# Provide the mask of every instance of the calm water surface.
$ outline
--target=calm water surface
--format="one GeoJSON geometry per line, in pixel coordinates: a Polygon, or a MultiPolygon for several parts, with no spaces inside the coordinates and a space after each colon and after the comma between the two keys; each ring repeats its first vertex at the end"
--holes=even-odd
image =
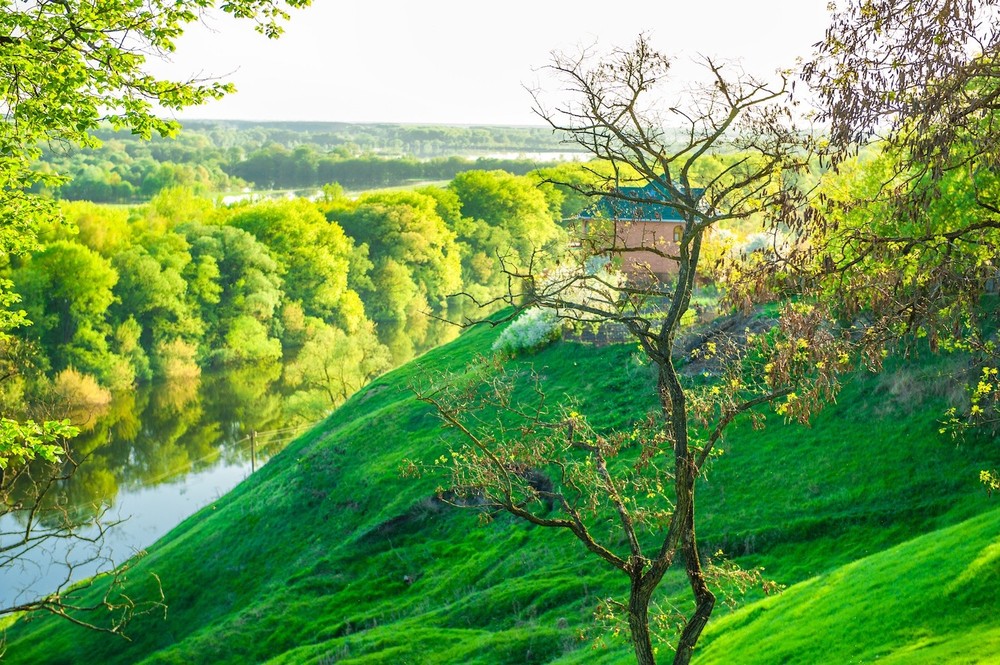
{"type": "MultiPolygon", "coordinates": [[[[161,384],[118,395],[104,413],[87,415],[83,433],[73,441],[74,454],[82,461],[74,475],[58,488],[58,501],[83,519],[104,510],[102,522],[122,521],[107,531],[101,543],[92,544],[71,540],[50,540],[20,558],[14,565],[0,567],[0,604],[6,607],[40,597],[55,590],[70,575],[77,580],[120,563],[157,540],[188,516],[222,496],[252,472],[250,432],[256,430],[256,458],[258,467],[323,414],[295,406],[302,401],[280,389],[281,364],[206,374],[196,380],[161,384]]],[[[10,534],[24,529],[25,515],[13,513],[0,517],[0,547],[10,540],[10,534]]],[[[82,530],[84,535],[97,535],[96,527],[82,530]]]]}

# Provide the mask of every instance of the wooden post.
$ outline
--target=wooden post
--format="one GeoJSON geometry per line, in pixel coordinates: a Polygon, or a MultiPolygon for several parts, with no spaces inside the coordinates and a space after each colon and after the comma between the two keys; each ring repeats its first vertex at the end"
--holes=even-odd
{"type": "Polygon", "coordinates": [[[250,436],[251,448],[251,457],[252,473],[254,473],[256,469],[256,436],[257,434],[255,430],[251,430],[250,436]]]}

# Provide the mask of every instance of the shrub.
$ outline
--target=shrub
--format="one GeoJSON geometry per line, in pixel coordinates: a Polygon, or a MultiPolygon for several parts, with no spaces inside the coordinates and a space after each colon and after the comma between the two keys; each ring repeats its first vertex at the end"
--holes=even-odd
{"type": "Polygon", "coordinates": [[[154,355],[159,375],[168,379],[189,379],[199,376],[201,371],[196,360],[197,351],[195,345],[179,339],[157,342],[154,351],[154,355]]]}
{"type": "Polygon", "coordinates": [[[63,402],[70,408],[92,410],[107,406],[111,401],[111,393],[100,385],[93,376],[80,372],[71,366],[59,373],[54,380],[54,391],[63,402]]]}
{"type": "Polygon", "coordinates": [[[514,320],[500,335],[492,346],[493,350],[513,355],[519,352],[529,352],[536,351],[561,337],[562,329],[562,323],[555,310],[539,308],[529,308],[514,320]]]}

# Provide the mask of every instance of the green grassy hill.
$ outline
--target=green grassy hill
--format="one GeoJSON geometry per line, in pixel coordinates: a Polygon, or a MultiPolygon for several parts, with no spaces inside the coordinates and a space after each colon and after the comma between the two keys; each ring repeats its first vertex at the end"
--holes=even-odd
{"type": "MultiPolygon", "coordinates": [[[[149,572],[159,575],[169,606],[166,617],[142,617],[130,626],[131,643],[45,618],[8,631],[6,661],[13,663],[629,663],[629,647],[595,627],[592,616],[599,598],[624,594],[620,579],[570,538],[504,518],[479,527],[474,511],[447,507],[434,500],[435,478],[402,479],[398,469],[405,457],[431,461],[444,451],[438,419],[405,388],[427,368],[460,370],[475,354],[487,351],[497,331],[478,329],[375,382],[227,496],[190,518],[152,548],[128,575],[135,594],[149,587],[149,572]]],[[[892,368],[883,376],[858,375],[810,428],[773,422],[761,432],[741,423],[726,439],[725,452],[699,490],[704,552],[720,547],[744,565],[765,565],[769,577],[790,587],[779,596],[748,604],[734,612],[718,607],[696,663],[991,662],[1000,638],[997,570],[1000,566],[1000,503],[989,499],[977,481],[979,468],[994,464],[1000,449],[985,437],[957,446],[936,431],[949,389],[940,363],[892,368]]],[[[640,417],[652,404],[652,377],[627,345],[598,349],[565,342],[525,360],[539,370],[550,394],[571,394],[598,425],[618,426],[640,417]]],[[[664,592],[684,608],[683,578],[665,579],[664,592]]]]}
{"type": "Polygon", "coordinates": [[[793,586],[778,597],[766,599],[718,620],[707,635],[699,663],[909,663],[994,663],[1000,661],[1000,600],[996,594],[1000,584],[1000,508],[923,536],[793,586]]]}

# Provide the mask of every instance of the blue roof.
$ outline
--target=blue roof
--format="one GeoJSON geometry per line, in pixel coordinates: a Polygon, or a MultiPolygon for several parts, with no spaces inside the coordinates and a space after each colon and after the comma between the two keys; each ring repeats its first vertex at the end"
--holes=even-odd
{"type": "MultiPolygon", "coordinates": [[[[578,217],[585,219],[601,218],[628,221],[684,221],[680,211],[667,203],[672,197],[660,182],[654,181],[642,187],[620,187],[614,196],[605,196],[581,212],[578,217]]],[[[692,193],[698,198],[703,193],[704,189],[693,189],[692,193]]]]}

